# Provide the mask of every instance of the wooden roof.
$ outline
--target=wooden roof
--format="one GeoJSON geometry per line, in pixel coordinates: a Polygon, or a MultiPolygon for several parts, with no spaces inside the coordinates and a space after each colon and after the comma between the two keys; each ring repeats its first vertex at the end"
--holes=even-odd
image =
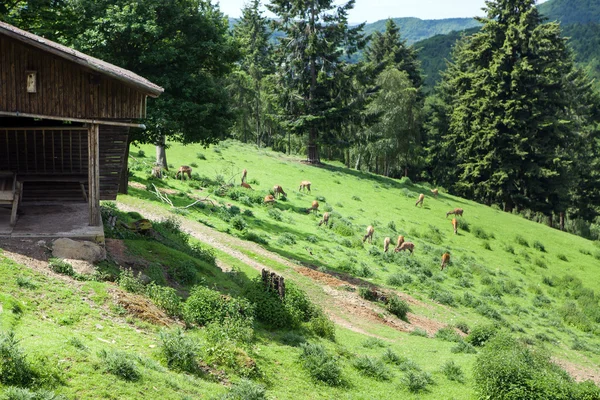
{"type": "Polygon", "coordinates": [[[0,33],[19,41],[37,48],[80,65],[86,67],[99,73],[107,75],[133,87],[143,93],[152,97],[158,97],[165,89],[132,72],[75,50],[18,28],[4,22],[0,21],[0,33]]]}

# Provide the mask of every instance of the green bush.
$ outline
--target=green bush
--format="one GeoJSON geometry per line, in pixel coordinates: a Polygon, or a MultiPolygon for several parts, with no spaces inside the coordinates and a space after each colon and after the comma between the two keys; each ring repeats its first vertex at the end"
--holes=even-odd
{"type": "Polygon", "coordinates": [[[498,328],[494,325],[478,325],[473,328],[470,333],[465,340],[470,344],[474,346],[483,346],[492,338],[498,333],[498,328]]]}
{"type": "Polygon", "coordinates": [[[410,313],[410,308],[407,302],[403,300],[396,295],[391,295],[387,300],[386,309],[391,313],[403,320],[406,320],[408,311],[410,313]]]}
{"type": "Polygon", "coordinates": [[[440,329],[435,333],[434,337],[441,340],[452,342],[461,342],[462,340],[461,336],[452,328],[450,327],[445,327],[440,329]]]}
{"type": "Polygon", "coordinates": [[[430,374],[426,372],[410,370],[406,372],[400,382],[412,393],[418,393],[423,392],[428,390],[428,386],[434,383],[434,382],[430,374]]]}
{"type": "Polygon", "coordinates": [[[413,279],[412,278],[409,274],[401,273],[394,273],[388,277],[387,282],[389,285],[398,287],[403,285],[412,283],[413,279]]]}
{"type": "Polygon", "coordinates": [[[156,305],[165,311],[168,315],[177,317],[181,316],[181,299],[174,288],[165,286],[161,286],[152,282],[145,287],[145,293],[156,305]]]}
{"type": "Polygon", "coordinates": [[[54,272],[65,275],[70,276],[75,276],[75,272],[71,264],[61,259],[55,258],[50,258],[49,261],[49,266],[54,272]]]}
{"type": "Polygon", "coordinates": [[[428,337],[428,335],[427,331],[421,328],[416,328],[411,331],[410,332],[409,334],[413,336],[428,337]]]}
{"type": "Polygon", "coordinates": [[[34,281],[29,277],[23,276],[21,275],[16,278],[16,282],[19,287],[23,288],[32,289],[36,289],[38,286],[36,282],[34,281]]]}
{"type": "Polygon", "coordinates": [[[97,354],[101,360],[105,371],[123,379],[127,381],[138,381],[141,377],[141,373],[134,360],[133,357],[126,353],[115,351],[108,351],[103,349],[97,354]]]}
{"type": "Polygon", "coordinates": [[[462,341],[458,342],[456,346],[452,347],[450,351],[453,353],[458,353],[473,354],[477,353],[477,351],[474,346],[469,343],[466,342],[461,340],[462,341]]]}
{"type": "Polygon", "coordinates": [[[359,289],[359,295],[366,300],[371,301],[377,301],[378,298],[377,293],[373,288],[366,286],[360,286],[359,289]]]}
{"type": "Polygon", "coordinates": [[[549,353],[528,347],[515,339],[505,334],[498,334],[488,342],[475,362],[474,373],[475,385],[479,398],[508,399],[573,399],[578,387],[565,371],[551,361],[549,353]]]}
{"type": "Polygon", "coordinates": [[[254,242],[263,245],[268,245],[269,241],[256,233],[251,231],[246,231],[244,234],[243,238],[246,240],[254,242]]]}
{"type": "Polygon", "coordinates": [[[174,370],[195,374],[199,373],[198,354],[199,345],[193,339],[186,337],[181,329],[178,328],[172,331],[162,330],[159,335],[159,347],[161,354],[165,361],[168,367],[174,370]]]}
{"type": "Polygon", "coordinates": [[[309,321],[309,325],[312,332],[316,335],[323,338],[333,341],[335,341],[336,335],[336,330],[335,325],[324,313],[319,313],[309,321]]]}
{"type": "Polygon", "coordinates": [[[180,284],[185,286],[194,284],[197,280],[197,274],[196,265],[193,261],[189,260],[177,261],[168,268],[168,272],[171,276],[174,281],[180,284]]]}
{"type": "Polygon", "coordinates": [[[536,240],[533,243],[533,248],[541,252],[546,252],[545,247],[540,241],[536,240]]]}
{"type": "Polygon", "coordinates": [[[461,231],[470,232],[470,226],[468,222],[464,219],[463,218],[459,218],[457,219],[458,225],[458,229],[461,231]]]}
{"type": "Polygon", "coordinates": [[[525,247],[529,247],[529,243],[528,242],[525,238],[520,235],[516,235],[515,240],[516,243],[520,245],[525,247]]]}
{"type": "Polygon", "coordinates": [[[0,400],[66,400],[65,396],[57,395],[51,391],[42,389],[35,391],[29,389],[10,386],[6,388],[6,389],[0,398],[0,400]]]}
{"type": "Polygon", "coordinates": [[[241,215],[237,215],[231,219],[230,222],[231,226],[237,230],[242,231],[246,229],[247,228],[247,224],[243,216],[241,215]]]}
{"type": "Polygon", "coordinates": [[[296,238],[293,234],[286,232],[285,232],[278,238],[277,242],[279,245],[286,246],[290,246],[296,244],[296,238]]]}
{"type": "Polygon", "coordinates": [[[144,290],[144,285],[140,279],[134,275],[132,269],[125,269],[121,271],[118,279],[118,283],[121,288],[126,291],[132,293],[142,293],[144,290]]]}
{"type": "Polygon", "coordinates": [[[483,229],[481,227],[475,226],[472,228],[472,232],[474,236],[480,239],[486,240],[490,239],[490,235],[483,229]]]}
{"type": "Polygon", "coordinates": [[[223,400],[266,400],[266,390],[264,386],[253,382],[247,379],[242,379],[241,381],[235,384],[231,387],[229,391],[223,398],[223,400]]]}
{"type": "Polygon", "coordinates": [[[223,295],[217,291],[201,286],[196,286],[191,290],[190,295],[184,304],[182,312],[184,320],[189,324],[197,324],[203,326],[212,322],[222,322],[227,318],[242,319],[251,324],[254,313],[254,307],[247,300],[228,297],[223,295]]]}
{"type": "Polygon", "coordinates": [[[0,333],[0,383],[6,385],[27,386],[31,384],[36,375],[31,365],[26,359],[25,355],[19,346],[19,341],[15,338],[14,331],[6,333],[0,333]]]}
{"type": "Polygon", "coordinates": [[[378,338],[372,337],[370,337],[363,341],[362,346],[366,348],[374,348],[378,347],[381,348],[386,347],[386,343],[382,340],[378,338]]]}
{"type": "Polygon", "coordinates": [[[454,297],[452,293],[444,290],[439,289],[435,289],[430,292],[430,298],[433,300],[438,302],[438,303],[450,306],[455,306],[456,304],[454,297]]]}
{"type": "Polygon", "coordinates": [[[342,377],[342,370],[337,357],[330,354],[327,351],[323,346],[319,344],[306,343],[300,345],[302,352],[300,356],[300,362],[303,367],[315,381],[319,381],[331,386],[341,386],[345,383],[342,377]]]}
{"type": "Polygon", "coordinates": [[[189,254],[195,258],[199,259],[208,263],[211,265],[216,265],[216,255],[213,249],[204,246],[198,243],[192,243],[189,248],[190,248],[189,254]]]}
{"type": "Polygon", "coordinates": [[[449,380],[458,382],[463,383],[465,379],[464,374],[460,366],[456,364],[453,360],[449,360],[442,366],[441,371],[449,380]]]}
{"type": "Polygon", "coordinates": [[[350,237],[354,235],[354,230],[349,222],[343,219],[339,218],[333,223],[332,224],[332,230],[337,234],[341,236],[348,237],[350,237]]]}
{"type": "Polygon", "coordinates": [[[280,210],[274,208],[270,208],[268,211],[268,216],[277,221],[281,221],[283,220],[283,216],[280,210]]]}
{"type": "Polygon", "coordinates": [[[468,324],[464,321],[460,321],[456,323],[455,322],[455,327],[465,334],[468,334],[470,329],[468,324]]]}
{"type": "Polygon", "coordinates": [[[359,356],[354,360],[353,365],[361,374],[365,376],[374,378],[381,381],[387,380],[391,379],[391,373],[384,363],[380,360],[372,357],[366,356],[359,356]]]}

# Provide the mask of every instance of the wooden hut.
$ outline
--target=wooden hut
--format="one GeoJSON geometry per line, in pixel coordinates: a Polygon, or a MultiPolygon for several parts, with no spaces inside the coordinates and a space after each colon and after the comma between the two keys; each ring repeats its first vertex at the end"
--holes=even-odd
{"type": "Polygon", "coordinates": [[[159,96],[163,89],[136,74],[4,23],[0,21],[0,171],[8,182],[14,181],[16,187],[6,186],[13,191],[13,196],[5,193],[5,199],[26,200],[87,201],[89,205],[89,225],[100,225],[99,200],[115,200],[128,144],[127,138],[131,127],[144,127],[138,121],[146,116],[146,98],[159,96]]]}

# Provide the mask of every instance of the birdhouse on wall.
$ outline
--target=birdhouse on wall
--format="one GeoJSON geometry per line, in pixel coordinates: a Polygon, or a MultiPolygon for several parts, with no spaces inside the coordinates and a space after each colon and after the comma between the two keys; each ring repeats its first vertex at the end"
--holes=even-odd
{"type": "Polygon", "coordinates": [[[37,91],[37,72],[35,71],[27,71],[27,92],[30,93],[36,93],[37,91]]]}

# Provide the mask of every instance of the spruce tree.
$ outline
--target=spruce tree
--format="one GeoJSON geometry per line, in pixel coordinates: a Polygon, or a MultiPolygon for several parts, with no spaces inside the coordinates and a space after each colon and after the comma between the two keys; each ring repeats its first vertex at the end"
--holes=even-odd
{"type": "Polygon", "coordinates": [[[496,0],[486,2],[487,17],[479,19],[483,26],[479,32],[465,39],[454,51],[453,60],[444,76],[440,89],[441,96],[447,103],[448,133],[436,136],[445,143],[436,146],[446,151],[432,156],[432,164],[447,164],[456,171],[440,183],[448,186],[457,193],[487,204],[502,204],[507,212],[516,207],[530,209],[548,214],[565,211],[572,184],[577,181],[577,172],[573,165],[576,160],[574,145],[579,141],[579,127],[587,123],[578,119],[587,117],[579,113],[589,86],[581,83],[581,77],[574,66],[573,59],[557,23],[544,23],[536,8],[534,0],[496,0]]]}

